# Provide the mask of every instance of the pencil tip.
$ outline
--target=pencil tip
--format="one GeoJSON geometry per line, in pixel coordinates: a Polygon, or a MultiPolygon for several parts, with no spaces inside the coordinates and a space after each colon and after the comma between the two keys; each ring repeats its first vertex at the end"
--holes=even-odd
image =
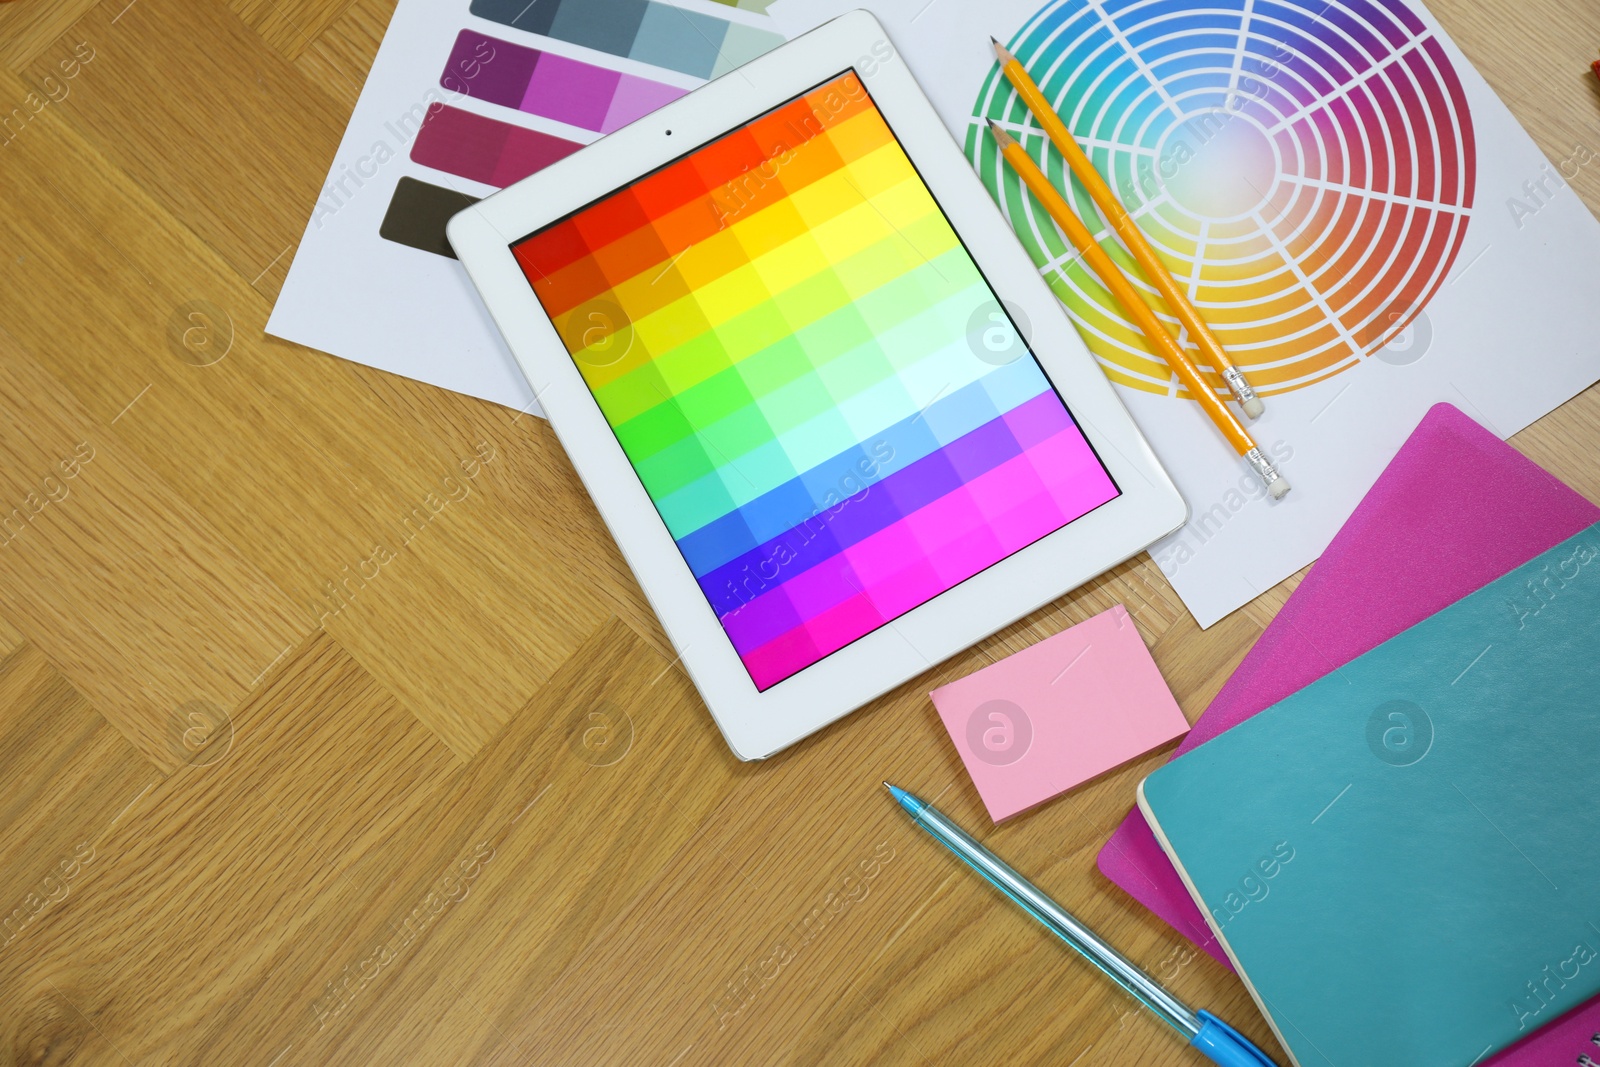
{"type": "Polygon", "coordinates": [[[992,118],[988,120],[988,126],[992,135],[999,144],[1004,147],[1016,141],[997,121],[992,118]]]}

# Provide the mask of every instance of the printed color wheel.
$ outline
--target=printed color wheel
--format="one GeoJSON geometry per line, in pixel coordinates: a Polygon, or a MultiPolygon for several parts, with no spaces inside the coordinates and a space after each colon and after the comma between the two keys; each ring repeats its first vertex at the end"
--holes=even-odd
{"type": "MultiPolygon", "coordinates": [[[[1010,43],[1235,360],[1263,395],[1280,394],[1330,378],[1386,347],[1415,320],[1444,280],[1464,241],[1475,185],[1475,145],[1464,90],[1437,35],[1397,0],[1215,0],[1203,6],[1170,0],[1056,0],[1043,8],[1010,43]]],[[[982,122],[996,118],[1022,140],[1176,334],[1179,326],[1102,220],[997,68],[983,86],[966,139],[966,151],[1113,381],[1149,392],[1185,396],[1173,375],[1004,164],[982,122]]]]}

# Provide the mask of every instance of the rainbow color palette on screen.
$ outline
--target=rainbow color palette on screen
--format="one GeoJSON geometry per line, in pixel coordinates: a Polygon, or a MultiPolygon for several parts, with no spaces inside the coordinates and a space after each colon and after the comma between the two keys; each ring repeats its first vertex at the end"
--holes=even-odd
{"type": "Polygon", "coordinates": [[[868,15],[812,33],[565,160],[451,222],[451,236],[723,731],[740,756],[766,756],[1146,546],[1183,520],[1184,507],[956,148],[868,15]]]}

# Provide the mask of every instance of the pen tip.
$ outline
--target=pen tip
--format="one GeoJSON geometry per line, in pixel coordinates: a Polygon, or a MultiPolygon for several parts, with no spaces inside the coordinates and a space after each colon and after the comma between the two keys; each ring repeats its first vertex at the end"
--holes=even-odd
{"type": "Polygon", "coordinates": [[[896,802],[910,814],[915,815],[925,806],[924,802],[907,791],[885,781],[884,785],[890,792],[896,802]]]}

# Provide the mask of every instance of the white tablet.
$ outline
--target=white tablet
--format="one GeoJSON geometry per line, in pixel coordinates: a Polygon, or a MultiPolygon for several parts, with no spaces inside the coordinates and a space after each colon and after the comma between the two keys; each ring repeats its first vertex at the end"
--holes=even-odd
{"type": "Polygon", "coordinates": [[[774,51],[454,217],[447,233],[730,746],[744,760],[772,754],[1140,551],[1186,521],[1185,504],[875,19],[858,11],[774,51]]]}

